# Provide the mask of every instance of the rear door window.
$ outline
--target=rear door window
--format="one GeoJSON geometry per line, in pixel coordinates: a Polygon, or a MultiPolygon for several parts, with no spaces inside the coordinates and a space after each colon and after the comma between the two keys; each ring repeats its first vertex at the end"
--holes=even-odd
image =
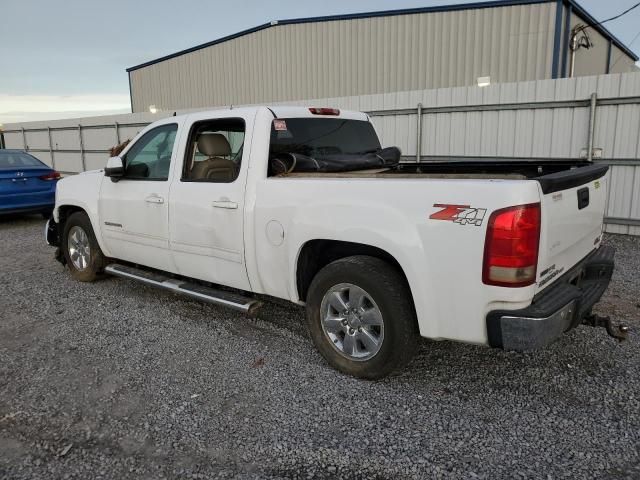
{"type": "Polygon", "coordinates": [[[191,130],[185,156],[182,181],[221,183],[233,183],[238,176],[242,162],[245,133],[245,123],[243,119],[237,118],[229,118],[196,122],[191,130]]]}

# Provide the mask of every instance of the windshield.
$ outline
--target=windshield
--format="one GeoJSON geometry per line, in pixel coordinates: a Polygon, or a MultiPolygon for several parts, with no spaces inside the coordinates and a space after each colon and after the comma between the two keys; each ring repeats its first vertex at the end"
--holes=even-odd
{"type": "Polygon", "coordinates": [[[0,168],[12,168],[35,167],[40,167],[44,166],[41,162],[34,157],[30,155],[23,152],[0,151],[0,168]]]}
{"type": "Polygon", "coordinates": [[[327,156],[336,155],[361,155],[380,151],[380,143],[371,122],[334,118],[289,118],[287,119],[277,119],[272,122],[270,155],[275,155],[283,153],[296,153],[320,159],[327,156]]]}

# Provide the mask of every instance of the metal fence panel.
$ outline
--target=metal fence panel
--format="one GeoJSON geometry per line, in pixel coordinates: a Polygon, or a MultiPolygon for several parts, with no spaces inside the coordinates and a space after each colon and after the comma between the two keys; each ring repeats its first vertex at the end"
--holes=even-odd
{"type": "Polygon", "coordinates": [[[49,144],[48,133],[46,130],[42,131],[31,131],[25,130],[25,135],[28,147],[32,149],[49,149],[49,144]]]}
{"type": "MultiPolygon", "coordinates": [[[[640,72],[565,79],[529,81],[509,84],[496,84],[485,88],[461,87],[282,102],[287,105],[335,106],[344,109],[368,111],[384,146],[395,145],[401,148],[404,161],[414,161],[418,151],[423,161],[465,159],[484,157],[546,159],[575,159],[586,153],[589,142],[590,100],[594,92],[597,98],[593,146],[602,150],[602,160],[611,165],[607,211],[607,231],[640,235],[640,72]],[[422,113],[418,122],[419,105],[422,113]]],[[[147,123],[168,116],[174,112],[162,112],[154,115],[147,113],[11,125],[6,126],[5,141],[8,148],[25,148],[25,143],[32,153],[61,171],[70,172],[103,167],[108,156],[107,149],[121,140],[133,138],[147,123]],[[50,132],[53,160],[49,151],[48,138],[50,132]]]]}
{"type": "Polygon", "coordinates": [[[92,150],[107,150],[118,143],[116,136],[115,126],[105,128],[83,128],[83,138],[86,148],[92,150]]]}
{"type": "Polygon", "coordinates": [[[52,143],[54,151],[59,150],[80,150],[80,143],[78,133],[78,129],[77,125],[64,130],[52,130],[52,143]]]}
{"type": "MultiPolygon", "coordinates": [[[[62,155],[56,155],[56,169],[61,172],[66,173],[72,173],[82,171],[82,163],[81,156],[79,152],[66,152],[62,155]]],[[[103,166],[107,162],[103,161],[103,166]]]]}

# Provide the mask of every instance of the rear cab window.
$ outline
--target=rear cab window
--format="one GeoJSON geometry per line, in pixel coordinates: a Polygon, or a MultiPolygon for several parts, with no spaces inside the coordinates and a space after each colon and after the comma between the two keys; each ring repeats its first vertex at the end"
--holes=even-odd
{"type": "Polygon", "coordinates": [[[368,121],[338,118],[283,118],[272,121],[271,129],[269,160],[269,175],[272,176],[278,173],[274,167],[280,162],[287,162],[289,168],[296,168],[290,164],[293,158],[302,159],[306,162],[317,162],[320,168],[321,162],[343,163],[345,171],[349,169],[349,164],[354,162],[354,170],[356,160],[370,154],[375,154],[381,150],[380,142],[372,124],[368,121]]]}

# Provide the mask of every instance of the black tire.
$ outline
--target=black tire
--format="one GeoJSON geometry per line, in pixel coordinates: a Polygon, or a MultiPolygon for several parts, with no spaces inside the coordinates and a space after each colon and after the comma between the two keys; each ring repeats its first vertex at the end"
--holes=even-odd
{"type": "Polygon", "coordinates": [[[307,297],[306,315],[311,338],[319,352],[330,365],[342,372],[353,376],[372,380],[384,377],[408,364],[415,352],[419,338],[419,333],[415,311],[407,282],[398,270],[381,259],[367,256],[352,256],[334,261],[320,270],[311,283],[307,297]],[[384,334],[378,351],[371,358],[363,360],[355,360],[338,351],[329,337],[323,330],[321,306],[324,296],[334,287],[341,284],[351,284],[363,289],[375,303],[382,315],[384,327],[384,334]]]}
{"type": "Polygon", "coordinates": [[[91,282],[101,277],[106,264],[104,256],[98,244],[88,215],[84,212],[75,212],[65,222],[60,246],[63,251],[64,257],[69,268],[71,274],[74,279],[84,282],[91,282]],[[73,227],[78,227],[86,233],[89,245],[89,260],[86,267],[82,269],[77,268],[72,260],[69,248],[69,233],[73,227]]]}
{"type": "Polygon", "coordinates": [[[51,208],[50,210],[46,210],[42,212],[41,213],[42,218],[46,220],[50,219],[52,216],[53,211],[51,208]]]}

